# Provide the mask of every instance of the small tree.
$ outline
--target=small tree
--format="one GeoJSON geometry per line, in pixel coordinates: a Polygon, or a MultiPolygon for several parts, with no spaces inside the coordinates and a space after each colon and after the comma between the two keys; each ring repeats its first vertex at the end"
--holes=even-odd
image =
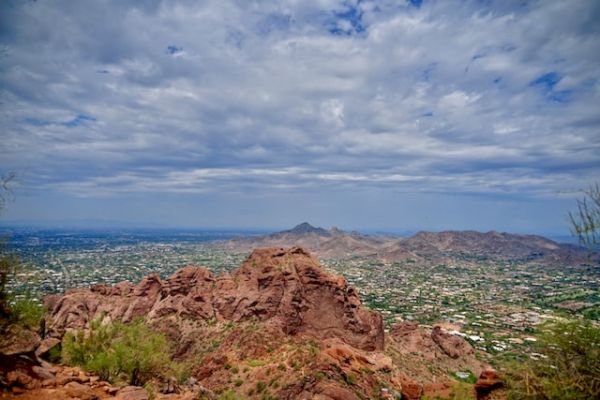
{"type": "Polygon", "coordinates": [[[88,371],[98,374],[102,379],[114,382],[124,378],[132,385],[142,385],[154,377],[162,376],[169,367],[170,361],[170,347],[164,335],[154,331],[140,319],[128,324],[118,322],[102,325],[99,318],[90,322],[90,328],[87,332],[81,331],[67,333],[63,338],[62,347],[62,361],[71,365],[77,365],[88,371]]]}
{"type": "Polygon", "coordinates": [[[591,247],[600,244],[600,187],[597,183],[584,191],[584,198],[577,200],[578,211],[573,213],[570,211],[569,216],[572,234],[577,236],[581,244],[591,247]]]}

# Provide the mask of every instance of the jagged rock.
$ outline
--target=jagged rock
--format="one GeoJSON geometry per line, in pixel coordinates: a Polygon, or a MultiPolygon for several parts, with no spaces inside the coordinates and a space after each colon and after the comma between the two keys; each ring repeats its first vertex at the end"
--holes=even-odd
{"type": "Polygon", "coordinates": [[[423,392],[423,387],[420,383],[415,382],[408,378],[402,378],[402,384],[401,389],[402,399],[411,400],[418,400],[422,398],[423,392]]]}
{"type": "Polygon", "coordinates": [[[491,368],[485,368],[481,373],[478,379],[475,384],[475,390],[477,394],[477,399],[482,399],[486,398],[488,394],[494,390],[501,388],[504,385],[497,372],[497,371],[491,368]]]}
{"type": "Polygon", "coordinates": [[[82,400],[95,400],[99,397],[92,391],[90,387],[77,382],[70,382],[64,386],[64,390],[67,395],[74,398],[78,398],[82,400]]]}
{"type": "Polygon", "coordinates": [[[340,386],[331,382],[323,382],[316,385],[314,389],[313,396],[311,399],[320,400],[359,400],[359,397],[355,393],[348,389],[340,386]]]}
{"type": "Polygon", "coordinates": [[[462,338],[448,333],[443,331],[439,326],[435,326],[432,331],[431,336],[433,340],[449,357],[453,358],[457,358],[468,354],[472,354],[474,350],[471,345],[462,338]]]}
{"type": "MultiPolygon", "coordinates": [[[[144,317],[149,324],[166,316],[176,315],[199,319],[215,318],[219,320],[242,321],[254,318],[262,321],[273,320],[287,335],[303,335],[319,339],[338,338],[357,348],[368,350],[383,350],[383,321],[379,314],[363,308],[355,289],[348,286],[344,278],[331,275],[322,270],[318,262],[303,249],[295,247],[290,249],[275,248],[255,250],[236,272],[216,277],[204,268],[190,267],[179,270],[163,283],[155,273],[147,277],[137,286],[132,287],[127,284],[119,284],[112,288],[104,286],[95,286],[91,289],[77,289],[69,291],[60,300],[52,297],[49,302],[55,305],[46,320],[46,327],[52,337],[59,338],[69,329],[84,329],[92,319],[104,314],[111,320],[129,321],[137,317],[144,317]]],[[[183,333],[184,327],[177,327],[183,333]]]]}
{"type": "Polygon", "coordinates": [[[59,339],[55,338],[46,338],[41,341],[41,342],[35,351],[36,356],[38,357],[42,357],[46,355],[49,351],[60,344],[61,342],[59,339]]]}
{"type": "Polygon", "coordinates": [[[106,393],[113,396],[116,395],[119,390],[119,388],[113,387],[109,385],[107,386],[105,386],[104,389],[106,393]]]}
{"type": "Polygon", "coordinates": [[[21,354],[33,353],[40,344],[40,336],[35,332],[29,329],[24,328],[16,324],[12,324],[6,331],[2,332],[0,339],[0,354],[3,354],[7,356],[21,354]]]}
{"type": "Polygon", "coordinates": [[[132,386],[126,386],[118,391],[116,398],[116,400],[148,400],[149,396],[147,392],[144,388],[140,387],[132,386]]]}
{"type": "Polygon", "coordinates": [[[32,368],[32,372],[36,375],[38,379],[45,380],[50,380],[55,379],[55,374],[53,373],[48,369],[38,366],[33,366],[32,368]]]}
{"type": "Polygon", "coordinates": [[[42,386],[43,388],[52,387],[56,386],[56,379],[44,379],[42,382],[42,386]]]}
{"type": "Polygon", "coordinates": [[[6,379],[9,386],[19,386],[23,387],[29,385],[34,379],[24,372],[20,370],[14,370],[6,373],[6,379]]]}

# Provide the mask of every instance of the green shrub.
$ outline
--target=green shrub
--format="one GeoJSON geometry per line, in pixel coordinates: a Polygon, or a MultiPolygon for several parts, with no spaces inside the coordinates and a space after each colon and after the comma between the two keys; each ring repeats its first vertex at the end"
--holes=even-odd
{"type": "Polygon", "coordinates": [[[537,359],[531,359],[519,362],[505,363],[506,376],[509,397],[515,399],[569,399],[578,400],[600,398],[600,330],[589,321],[567,321],[542,326],[542,333],[539,337],[536,351],[544,356],[537,359]]]}
{"type": "Polygon", "coordinates": [[[266,383],[262,381],[258,381],[256,384],[256,392],[259,393],[263,392],[266,389],[267,385],[266,383]]]}
{"type": "Polygon", "coordinates": [[[182,384],[186,383],[191,376],[191,371],[195,363],[189,361],[185,361],[179,362],[174,361],[170,363],[170,372],[176,379],[178,383],[182,384]]]}
{"type": "Polygon", "coordinates": [[[227,391],[221,394],[218,398],[220,400],[240,400],[243,398],[239,396],[232,390],[227,390],[227,391]]]}
{"type": "Polygon", "coordinates": [[[130,324],[116,323],[103,325],[97,320],[90,323],[90,329],[87,334],[82,331],[66,334],[63,339],[62,350],[62,358],[65,363],[79,366],[88,371],[98,374],[101,379],[114,382],[123,376],[131,385],[141,385],[154,376],[162,376],[169,365],[169,346],[164,336],[151,330],[143,321],[139,320],[130,324]]]}
{"type": "Polygon", "coordinates": [[[352,374],[350,373],[344,376],[344,378],[346,383],[350,385],[355,385],[356,381],[356,377],[352,374]]]}
{"type": "Polygon", "coordinates": [[[18,296],[14,293],[9,293],[8,286],[11,281],[23,284],[25,282],[17,281],[18,277],[17,273],[22,268],[18,257],[11,253],[7,248],[4,238],[0,238],[0,331],[8,326],[12,324],[18,324],[28,329],[38,330],[45,311],[42,305],[37,300],[33,298],[29,292],[21,293],[18,296]]]}
{"type": "Polygon", "coordinates": [[[44,308],[37,300],[33,299],[30,295],[26,294],[26,295],[15,300],[11,307],[11,320],[16,323],[33,330],[36,330],[40,328],[40,324],[45,312],[44,308]]]}
{"type": "Polygon", "coordinates": [[[258,359],[252,359],[247,362],[250,367],[260,367],[265,365],[267,361],[258,359]]]}

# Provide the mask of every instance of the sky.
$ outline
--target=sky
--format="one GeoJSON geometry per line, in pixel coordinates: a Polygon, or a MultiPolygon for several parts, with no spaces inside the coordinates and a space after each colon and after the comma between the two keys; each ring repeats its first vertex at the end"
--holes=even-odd
{"type": "Polygon", "coordinates": [[[0,2],[0,173],[16,172],[18,182],[0,220],[53,224],[78,221],[91,224],[127,224],[132,226],[286,228],[306,220],[318,226],[391,231],[465,229],[539,233],[568,233],[567,213],[574,209],[583,189],[600,180],[600,4],[597,0],[544,1],[236,0],[180,1],[100,0],[88,1],[54,0],[0,2]]]}

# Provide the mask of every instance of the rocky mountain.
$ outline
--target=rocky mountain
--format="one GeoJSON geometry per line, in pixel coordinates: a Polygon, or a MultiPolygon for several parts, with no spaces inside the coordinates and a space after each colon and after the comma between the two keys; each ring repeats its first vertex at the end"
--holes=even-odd
{"type": "MultiPolygon", "coordinates": [[[[89,289],[76,289],[68,292],[65,296],[47,298],[47,307],[53,311],[45,324],[50,337],[61,337],[67,330],[85,328],[91,320],[101,315],[107,320],[129,322],[138,317],[144,317],[148,323],[169,323],[175,330],[180,343],[187,343],[194,334],[184,317],[191,317],[209,320],[240,322],[253,321],[267,321],[271,327],[279,329],[283,334],[321,340],[329,338],[337,338],[357,348],[367,350],[383,350],[383,327],[381,315],[362,307],[358,294],[353,287],[349,287],[343,277],[329,275],[321,269],[317,261],[301,248],[296,247],[289,249],[260,249],[253,252],[239,269],[230,274],[215,276],[205,268],[191,267],[181,269],[164,282],[155,274],[148,276],[136,286],[126,282],[113,287],[97,285],[89,289]]],[[[182,349],[177,353],[182,356],[186,349],[182,349]]]]}
{"type": "Polygon", "coordinates": [[[377,256],[380,248],[391,241],[391,237],[363,235],[357,232],[345,232],[334,227],[329,230],[315,227],[305,222],[291,229],[263,236],[242,237],[219,243],[219,245],[230,251],[241,252],[248,252],[257,247],[280,247],[301,246],[322,258],[334,258],[358,255],[363,256],[377,256]]]}
{"type": "MultiPolygon", "coordinates": [[[[457,371],[483,372],[498,384],[475,356],[475,350],[460,337],[451,335],[440,328],[426,329],[411,323],[396,325],[386,336],[380,314],[363,307],[355,289],[347,284],[344,278],[326,273],[315,258],[300,247],[255,249],[236,272],[215,276],[203,267],[185,267],[164,281],[152,274],[136,285],[126,282],[112,286],[96,285],[88,289],[73,289],[62,295],[48,296],[45,301],[48,311],[43,332],[44,340],[27,349],[27,364],[10,361],[11,368],[0,369],[0,383],[15,392],[25,392],[21,398],[74,398],[66,393],[67,389],[81,398],[126,398],[136,390],[136,398],[145,399],[138,388],[115,388],[88,375],[48,364],[36,358],[62,340],[67,331],[88,331],[91,322],[101,320],[104,325],[114,321],[128,322],[141,318],[156,330],[165,334],[172,346],[170,357],[190,366],[191,376],[187,383],[165,384],[169,399],[219,398],[217,394],[228,392],[244,398],[347,400],[372,398],[385,399],[418,399],[424,396],[449,396],[457,382],[449,377],[457,371]]],[[[21,357],[13,347],[9,355],[0,347],[0,356],[21,357]]],[[[483,392],[490,387],[482,381],[483,392]]]]}
{"type": "Polygon", "coordinates": [[[231,251],[247,252],[256,247],[285,246],[303,246],[321,258],[341,258],[359,256],[376,258],[388,261],[405,261],[439,263],[458,258],[464,261],[505,261],[534,262],[544,264],[574,265],[584,263],[598,263],[600,259],[598,251],[592,254],[586,249],[575,245],[558,243],[541,236],[504,233],[492,231],[488,232],[464,231],[420,232],[410,237],[401,237],[377,235],[365,235],[355,232],[347,232],[334,228],[328,230],[314,227],[307,223],[303,223],[292,229],[264,236],[238,238],[218,244],[231,251]]]}

